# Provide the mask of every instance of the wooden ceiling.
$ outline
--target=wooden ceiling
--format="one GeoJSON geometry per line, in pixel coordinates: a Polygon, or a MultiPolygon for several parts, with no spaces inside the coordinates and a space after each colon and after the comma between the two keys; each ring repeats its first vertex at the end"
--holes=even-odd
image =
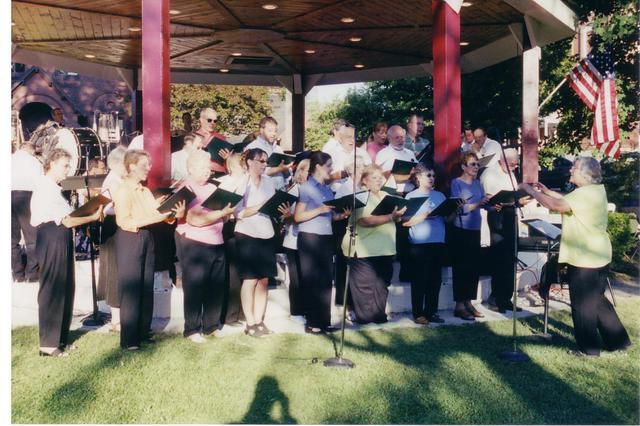
{"type": "MultiPolygon", "coordinates": [[[[233,73],[266,74],[313,74],[353,70],[355,64],[362,64],[366,69],[426,63],[431,62],[431,39],[432,27],[431,4],[429,0],[193,0],[171,0],[171,9],[180,12],[171,16],[171,70],[216,71],[225,67],[233,73]],[[262,58],[262,64],[234,63],[238,60],[245,61],[250,57],[262,58]],[[279,5],[275,11],[264,10],[261,6],[267,3],[279,5]],[[354,23],[341,23],[343,17],[356,18],[354,23]],[[237,52],[243,54],[238,59],[231,55],[237,52]],[[353,37],[360,37],[361,41],[349,41],[353,37]]],[[[130,68],[141,67],[141,32],[133,32],[130,28],[141,27],[141,0],[12,0],[12,42],[22,48],[67,56],[82,60],[130,68]],[[96,58],[86,58],[87,53],[96,58]]],[[[508,35],[508,24],[523,22],[523,15],[501,0],[474,0],[472,6],[461,8],[461,40],[470,44],[460,48],[463,54],[508,35]]]]}

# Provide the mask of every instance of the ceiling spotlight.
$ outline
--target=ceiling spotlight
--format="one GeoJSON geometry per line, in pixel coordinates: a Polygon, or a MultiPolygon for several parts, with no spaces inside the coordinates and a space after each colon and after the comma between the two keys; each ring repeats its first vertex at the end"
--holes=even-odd
{"type": "Polygon", "coordinates": [[[471,2],[464,2],[460,5],[463,7],[469,7],[473,5],[473,3],[471,2]]]}
{"type": "Polygon", "coordinates": [[[130,27],[127,29],[131,32],[140,32],[141,30],[141,28],[139,27],[130,27]]]}
{"type": "Polygon", "coordinates": [[[228,73],[229,71],[229,69],[227,69],[224,68],[219,70],[221,73],[228,73]]]}
{"type": "Polygon", "coordinates": [[[11,26],[15,26],[16,24],[16,23],[12,21],[11,24],[11,26]]]}
{"type": "Polygon", "coordinates": [[[233,56],[236,57],[242,56],[242,53],[240,52],[234,52],[230,54],[233,56]]]}
{"type": "Polygon", "coordinates": [[[360,42],[362,39],[362,37],[359,37],[355,36],[348,39],[352,42],[360,42]]]}
{"type": "Polygon", "coordinates": [[[341,22],[346,23],[351,23],[355,22],[355,18],[349,17],[344,17],[340,19],[341,22]]]}
{"type": "Polygon", "coordinates": [[[316,51],[312,49],[307,49],[303,51],[308,54],[312,54],[316,53],[316,51]]]}
{"type": "Polygon", "coordinates": [[[274,10],[278,8],[279,7],[275,4],[263,4],[261,7],[266,10],[274,10]]]}
{"type": "Polygon", "coordinates": [[[460,42],[459,45],[462,46],[467,46],[471,43],[467,42],[460,42]]]}
{"type": "Polygon", "coordinates": [[[364,65],[362,64],[356,64],[355,63],[354,68],[360,69],[364,68],[364,65]]]}
{"type": "Polygon", "coordinates": [[[173,10],[169,10],[169,14],[172,15],[177,15],[181,13],[179,10],[171,9],[173,10]]]}
{"type": "Polygon", "coordinates": [[[91,59],[96,57],[95,55],[91,54],[85,54],[84,56],[87,58],[91,59]]]}

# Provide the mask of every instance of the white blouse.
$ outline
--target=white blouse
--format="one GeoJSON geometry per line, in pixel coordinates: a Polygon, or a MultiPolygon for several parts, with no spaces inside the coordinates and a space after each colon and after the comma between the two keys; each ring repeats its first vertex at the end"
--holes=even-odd
{"type": "Polygon", "coordinates": [[[269,239],[275,235],[270,217],[261,213],[257,213],[249,217],[241,218],[240,215],[247,207],[251,207],[262,204],[274,195],[276,191],[276,184],[274,179],[262,174],[259,186],[255,186],[247,176],[247,180],[246,189],[244,193],[243,200],[236,206],[235,213],[237,220],[235,230],[236,233],[240,233],[254,238],[269,239]]]}
{"type": "Polygon", "coordinates": [[[71,213],[72,209],[68,202],[62,195],[62,188],[49,176],[45,175],[38,178],[31,200],[30,208],[31,210],[31,225],[35,227],[43,223],[54,221],[56,225],[60,225],[63,218],[71,213]]]}

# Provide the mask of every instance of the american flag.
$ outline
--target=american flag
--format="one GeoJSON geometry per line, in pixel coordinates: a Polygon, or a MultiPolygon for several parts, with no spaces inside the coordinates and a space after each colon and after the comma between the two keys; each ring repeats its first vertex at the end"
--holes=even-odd
{"type": "Polygon", "coordinates": [[[571,71],[567,77],[570,87],[575,91],[591,111],[594,111],[594,121],[591,134],[593,143],[603,154],[617,158],[620,154],[619,132],[618,123],[617,100],[614,75],[612,71],[610,56],[608,52],[590,54],[585,58],[571,71]]]}

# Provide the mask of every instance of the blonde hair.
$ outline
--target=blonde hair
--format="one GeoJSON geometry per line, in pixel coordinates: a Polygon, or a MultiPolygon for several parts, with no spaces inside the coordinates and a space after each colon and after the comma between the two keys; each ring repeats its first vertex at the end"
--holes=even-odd
{"type": "Polygon", "coordinates": [[[191,175],[193,167],[197,164],[206,162],[208,167],[210,162],[210,157],[209,153],[201,150],[197,150],[190,153],[187,158],[187,170],[191,175]]]}
{"type": "Polygon", "coordinates": [[[378,172],[383,175],[383,171],[382,167],[376,164],[370,164],[364,168],[363,173],[362,171],[361,181],[360,183],[364,182],[364,180],[374,173],[378,172]]]}
{"type": "Polygon", "coordinates": [[[138,149],[133,149],[127,151],[124,157],[124,164],[125,170],[128,174],[130,171],[130,166],[137,164],[142,157],[146,157],[150,162],[151,156],[147,151],[138,149]]]}
{"type": "Polygon", "coordinates": [[[43,167],[44,171],[47,172],[50,170],[52,164],[63,158],[71,160],[71,155],[65,150],[61,148],[55,148],[50,151],[45,160],[43,167]]]}
{"type": "Polygon", "coordinates": [[[305,159],[300,161],[296,169],[296,171],[293,177],[293,181],[300,184],[306,182],[302,178],[303,173],[306,171],[307,173],[307,178],[310,171],[310,161],[309,159],[305,159]]]}

